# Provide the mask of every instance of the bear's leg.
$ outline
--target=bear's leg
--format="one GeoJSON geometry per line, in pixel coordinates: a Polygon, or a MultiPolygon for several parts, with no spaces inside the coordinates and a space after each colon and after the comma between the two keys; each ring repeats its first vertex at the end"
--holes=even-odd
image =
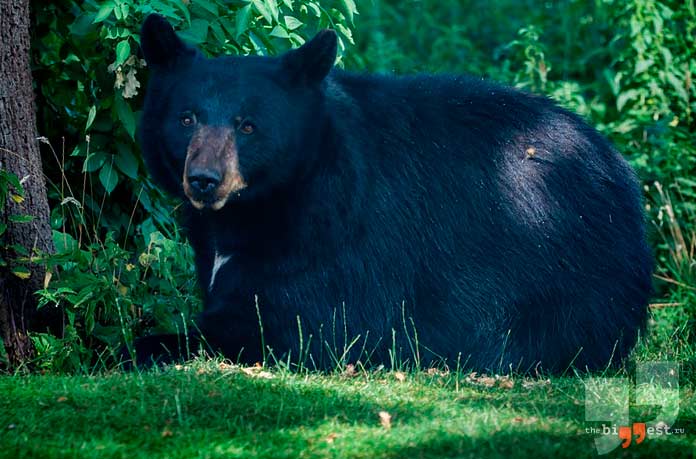
{"type": "Polygon", "coordinates": [[[139,368],[148,368],[157,365],[163,365],[188,360],[195,356],[202,346],[205,351],[210,351],[209,346],[201,339],[199,335],[191,333],[187,335],[173,334],[166,334],[152,335],[136,339],[134,342],[134,356],[125,348],[122,349],[119,356],[122,364],[126,369],[130,369],[136,366],[139,368]]]}

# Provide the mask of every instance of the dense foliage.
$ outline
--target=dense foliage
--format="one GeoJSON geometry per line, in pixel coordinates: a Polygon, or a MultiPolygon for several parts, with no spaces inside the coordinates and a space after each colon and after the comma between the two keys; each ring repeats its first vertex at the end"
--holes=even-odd
{"type": "Polygon", "coordinates": [[[145,174],[137,145],[137,124],[147,72],[139,55],[138,28],[145,15],[155,10],[171,19],[183,36],[209,54],[276,54],[301,43],[318,28],[335,27],[341,39],[342,64],[349,69],[404,73],[421,71],[477,74],[549,95],[578,112],[608,136],[635,166],[645,186],[646,207],[657,257],[657,291],[649,342],[638,354],[671,358],[693,354],[696,339],[690,335],[696,315],[695,239],[696,155],[694,112],[696,92],[692,79],[696,69],[696,12],[693,1],[619,0],[508,1],[367,0],[318,1],[296,0],[166,0],[147,2],[136,0],[34,3],[33,61],[40,134],[45,137],[43,159],[50,182],[51,220],[58,253],[48,258],[52,276],[40,296],[42,307],[63,307],[67,318],[65,336],[35,335],[41,365],[58,370],[73,370],[108,361],[114,349],[147,331],[181,330],[200,303],[195,285],[191,252],[175,222],[178,206],[155,188],[145,174]]]}
{"type": "Polygon", "coordinates": [[[37,86],[40,130],[45,139],[45,166],[50,181],[51,219],[57,253],[47,259],[54,276],[39,294],[41,307],[63,307],[67,317],[65,336],[37,335],[35,340],[40,354],[40,364],[63,369],[74,369],[109,358],[113,350],[132,341],[133,336],[150,331],[181,332],[200,305],[191,252],[176,224],[178,203],[171,201],[153,186],[146,174],[138,151],[136,129],[147,72],[139,51],[139,28],[146,15],[154,11],[164,15],[180,30],[183,37],[209,55],[228,54],[273,55],[304,43],[305,38],[321,28],[332,27],[339,32],[341,51],[352,42],[351,26],[356,9],[351,0],[332,7],[331,2],[258,0],[229,2],[201,0],[192,1],[96,1],[35,4],[34,71],[37,86]]]}

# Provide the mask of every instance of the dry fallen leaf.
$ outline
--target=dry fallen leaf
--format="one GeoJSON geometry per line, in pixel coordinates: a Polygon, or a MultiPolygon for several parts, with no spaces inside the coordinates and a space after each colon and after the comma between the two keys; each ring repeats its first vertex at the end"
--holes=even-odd
{"type": "Polygon", "coordinates": [[[235,368],[235,366],[227,362],[220,362],[218,365],[219,370],[225,371],[226,370],[231,370],[235,368]]]}
{"type": "Polygon", "coordinates": [[[512,389],[514,386],[514,380],[513,380],[508,376],[502,376],[498,381],[498,385],[500,388],[507,389],[512,389]]]}
{"type": "Polygon", "coordinates": [[[61,403],[65,402],[69,399],[68,398],[64,396],[61,396],[56,399],[56,402],[61,403]]]}
{"type": "Polygon", "coordinates": [[[125,83],[123,86],[123,90],[122,94],[124,98],[130,98],[134,97],[138,93],[137,89],[140,88],[140,83],[135,76],[138,70],[131,68],[126,75],[125,83]]]}
{"type": "Polygon", "coordinates": [[[426,370],[426,374],[430,376],[446,376],[448,373],[448,371],[435,368],[429,368],[426,370]]]}
{"type": "Polygon", "coordinates": [[[263,367],[257,366],[252,367],[245,367],[240,370],[245,374],[252,377],[264,379],[271,379],[274,377],[273,374],[268,371],[263,370],[263,367]]]}
{"type": "Polygon", "coordinates": [[[406,378],[406,376],[403,372],[399,371],[395,371],[397,372],[394,372],[394,377],[400,382],[404,382],[406,378]]]}
{"type": "Polygon", "coordinates": [[[173,436],[173,432],[168,428],[165,428],[161,433],[161,437],[163,437],[164,438],[173,436]]]}
{"type": "Polygon", "coordinates": [[[387,412],[385,411],[380,411],[379,414],[380,424],[386,429],[390,429],[391,427],[392,416],[387,412]]]}
{"type": "Polygon", "coordinates": [[[338,436],[338,434],[334,433],[332,433],[328,435],[327,436],[325,439],[327,443],[333,443],[334,441],[338,436]]]}
{"type": "Polygon", "coordinates": [[[342,376],[347,377],[353,377],[357,376],[357,375],[354,364],[347,364],[342,374],[342,376]]]}
{"type": "Polygon", "coordinates": [[[494,386],[496,382],[495,378],[486,376],[483,376],[478,379],[478,383],[486,387],[492,387],[494,386]]]}
{"type": "Polygon", "coordinates": [[[501,376],[499,375],[489,376],[485,374],[478,375],[476,372],[472,372],[465,377],[465,381],[471,384],[479,385],[490,388],[495,386],[499,387],[503,389],[512,389],[515,383],[513,379],[509,376],[501,376]]]}

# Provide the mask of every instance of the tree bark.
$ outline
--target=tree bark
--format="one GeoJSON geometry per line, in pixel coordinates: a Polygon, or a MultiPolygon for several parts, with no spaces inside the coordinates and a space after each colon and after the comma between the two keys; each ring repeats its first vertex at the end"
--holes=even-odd
{"type": "Polygon", "coordinates": [[[0,0],[0,168],[12,173],[20,179],[25,191],[23,201],[19,203],[9,199],[0,215],[0,222],[9,225],[0,240],[0,256],[8,265],[0,268],[0,332],[10,364],[14,366],[33,356],[34,348],[26,332],[49,325],[37,314],[35,291],[42,288],[45,274],[45,266],[39,263],[25,263],[30,270],[30,277],[22,280],[11,272],[23,255],[11,247],[16,245],[24,247],[29,255],[50,253],[54,250],[49,219],[49,210],[37,136],[32,79],[30,65],[29,0],[0,0]],[[31,215],[34,219],[28,223],[13,223],[9,221],[9,215],[31,215]]]}

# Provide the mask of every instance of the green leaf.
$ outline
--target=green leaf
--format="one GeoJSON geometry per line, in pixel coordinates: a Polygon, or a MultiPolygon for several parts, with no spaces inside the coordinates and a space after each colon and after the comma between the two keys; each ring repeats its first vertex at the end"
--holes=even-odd
{"type": "Polygon", "coordinates": [[[293,32],[291,33],[290,34],[290,38],[293,43],[294,46],[300,46],[304,44],[305,42],[305,38],[300,35],[294,32],[293,32]]]}
{"type": "Polygon", "coordinates": [[[296,18],[292,16],[286,16],[285,15],[284,20],[287,30],[292,31],[302,26],[303,24],[301,21],[296,18]]]}
{"type": "Polygon", "coordinates": [[[115,109],[117,113],[119,119],[123,125],[126,131],[133,140],[135,139],[135,128],[136,124],[134,115],[128,103],[120,96],[116,96],[114,101],[115,109]]]}
{"type": "Polygon", "coordinates": [[[275,22],[277,23],[279,19],[279,11],[278,6],[276,0],[264,0],[264,2],[268,7],[270,11],[274,21],[275,22]]]}
{"type": "Polygon", "coordinates": [[[261,0],[252,0],[252,2],[257,11],[262,15],[268,24],[273,24],[273,17],[271,12],[265,3],[261,0]]]}
{"type": "Polygon", "coordinates": [[[341,23],[336,23],[335,26],[336,28],[342,35],[346,37],[351,44],[354,44],[353,36],[352,35],[352,31],[341,23]]]}
{"type": "Polygon", "coordinates": [[[260,38],[253,32],[249,32],[249,38],[255,50],[257,55],[263,56],[268,55],[268,50],[266,46],[260,38]]]}
{"type": "Polygon", "coordinates": [[[119,21],[123,20],[123,13],[120,5],[116,5],[113,10],[114,12],[115,18],[119,21]]]}
{"type": "Polygon", "coordinates": [[[19,278],[24,280],[29,278],[31,275],[31,273],[29,269],[23,266],[17,266],[12,268],[12,274],[13,274],[19,278]]]}
{"type": "Polygon", "coordinates": [[[117,44],[116,49],[116,59],[115,66],[117,67],[122,64],[127,60],[130,55],[130,45],[128,40],[122,40],[117,44]]]}
{"type": "Polygon", "coordinates": [[[53,230],[52,235],[55,248],[57,253],[70,253],[78,248],[78,244],[76,240],[69,234],[53,230]]]}
{"type": "Polygon", "coordinates": [[[112,26],[106,28],[107,30],[106,38],[109,39],[126,38],[131,36],[131,32],[125,27],[112,26]]]}
{"type": "Polygon", "coordinates": [[[110,16],[115,6],[113,2],[108,1],[103,3],[97,13],[92,23],[97,23],[102,22],[110,16]]]}
{"type": "Polygon", "coordinates": [[[226,43],[227,41],[227,37],[224,32],[219,22],[217,23],[211,23],[210,26],[210,31],[211,29],[213,35],[218,42],[222,45],[226,43]]]}
{"type": "Polygon", "coordinates": [[[101,169],[99,174],[99,178],[107,193],[110,194],[114,189],[118,183],[118,175],[112,164],[105,164],[101,169]]]}
{"type": "Polygon", "coordinates": [[[681,100],[687,103],[689,102],[689,95],[685,89],[686,85],[685,82],[681,81],[675,74],[671,72],[667,72],[666,75],[667,79],[672,86],[681,100]]]}
{"type": "Polygon", "coordinates": [[[0,223],[0,235],[4,234],[7,228],[7,224],[3,223],[0,223]]]}
{"type": "Polygon", "coordinates": [[[611,131],[615,133],[624,134],[632,131],[636,129],[638,125],[636,121],[632,119],[627,119],[616,124],[611,127],[611,131]]]}
{"type": "Polygon", "coordinates": [[[34,217],[30,215],[9,215],[8,220],[12,223],[28,223],[32,221],[33,221],[34,217]]]}
{"type": "Polygon", "coordinates": [[[696,180],[689,179],[685,177],[678,177],[677,176],[676,181],[682,184],[693,188],[696,189],[696,180]]]}
{"type": "Polygon", "coordinates": [[[118,144],[118,154],[115,158],[115,163],[119,170],[132,179],[136,179],[138,172],[138,160],[131,150],[124,144],[118,144]]]}
{"type": "Polygon", "coordinates": [[[236,28],[235,26],[229,18],[219,18],[218,22],[222,27],[225,34],[226,38],[231,37],[235,37],[236,33],[236,28]]]}
{"type": "Polygon", "coordinates": [[[90,109],[89,111],[87,120],[85,128],[85,133],[90,128],[96,116],[96,106],[93,105],[90,109]]]}
{"type": "Polygon", "coordinates": [[[273,28],[269,35],[272,36],[280,38],[289,38],[289,36],[287,32],[282,26],[278,25],[273,28]]]}
{"type": "Polygon", "coordinates": [[[63,61],[64,64],[68,64],[74,62],[80,62],[80,61],[79,57],[72,53],[69,53],[63,61]]]}
{"type": "Polygon", "coordinates": [[[354,24],[354,15],[358,13],[356,5],[354,1],[355,0],[342,0],[343,6],[344,4],[344,9],[351,24],[354,24]]]}
{"type": "Polygon", "coordinates": [[[85,159],[83,165],[82,172],[93,172],[99,169],[104,163],[106,159],[106,155],[101,152],[95,152],[89,154],[85,159]]]}
{"type": "Polygon", "coordinates": [[[208,20],[200,19],[195,19],[191,21],[191,27],[180,34],[182,38],[195,44],[200,44],[206,42],[209,24],[208,20]]]}
{"type": "Polygon", "coordinates": [[[123,19],[127,19],[129,14],[130,5],[126,2],[124,2],[120,4],[121,14],[123,19]]]}
{"type": "Polygon", "coordinates": [[[29,256],[29,252],[26,247],[25,247],[20,244],[12,244],[7,247],[14,251],[21,257],[27,257],[29,256]]]}
{"type": "MultiPolygon", "coordinates": [[[[189,13],[188,6],[182,1],[175,1],[174,4],[182,13],[184,16],[186,23],[190,25],[191,21],[190,11],[189,13]]],[[[176,17],[178,20],[178,16],[175,13],[175,11],[172,7],[170,17],[176,17]]],[[[166,5],[165,8],[169,8],[166,5]]],[[[162,13],[161,9],[159,12],[162,13]]]]}
{"type": "Polygon", "coordinates": [[[94,25],[93,18],[91,14],[84,13],[75,18],[74,22],[70,25],[68,29],[72,35],[76,36],[83,37],[90,33],[94,31],[96,26],[94,25]]]}
{"type": "Polygon", "coordinates": [[[240,36],[248,30],[251,14],[251,4],[245,6],[237,11],[235,19],[236,31],[235,39],[237,40],[240,36]]]}
{"type": "Polygon", "coordinates": [[[647,70],[649,67],[653,65],[654,61],[651,59],[642,59],[637,62],[635,66],[634,75],[637,75],[647,70]]]}
{"type": "Polygon", "coordinates": [[[620,113],[626,104],[626,103],[637,98],[639,94],[637,90],[633,89],[630,89],[621,93],[617,98],[617,103],[616,101],[617,109],[620,113]]]}
{"type": "Polygon", "coordinates": [[[0,169],[0,177],[7,182],[20,194],[24,194],[24,188],[16,174],[10,172],[5,170],[0,169]]]}
{"type": "Polygon", "coordinates": [[[198,6],[202,8],[211,13],[214,17],[218,17],[219,13],[217,5],[208,1],[209,0],[193,0],[193,5],[198,6]]]}
{"type": "Polygon", "coordinates": [[[614,75],[610,69],[604,69],[603,74],[611,89],[612,95],[617,96],[620,91],[621,87],[621,80],[623,76],[622,72],[618,72],[614,75]]]}
{"type": "Polygon", "coordinates": [[[306,5],[313,11],[313,12],[316,17],[319,18],[321,17],[321,11],[317,3],[315,2],[311,2],[306,5]]]}

